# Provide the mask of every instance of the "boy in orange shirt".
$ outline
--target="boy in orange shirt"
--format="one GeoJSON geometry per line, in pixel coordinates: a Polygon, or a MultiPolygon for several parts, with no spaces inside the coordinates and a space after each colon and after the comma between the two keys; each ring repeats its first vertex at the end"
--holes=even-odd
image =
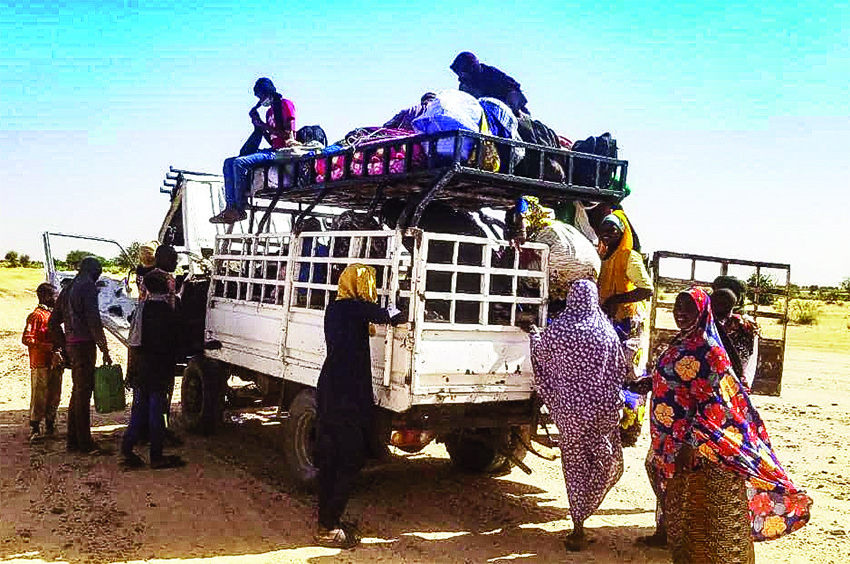
{"type": "Polygon", "coordinates": [[[48,328],[49,321],[55,301],[55,290],[49,283],[41,283],[36,290],[39,303],[33,312],[28,315],[21,342],[28,347],[31,370],[31,401],[30,410],[31,442],[41,437],[41,419],[45,420],[45,435],[54,435],[56,415],[61,395],[63,364],[61,355],[54,353],[54,349],[48,328]]]}

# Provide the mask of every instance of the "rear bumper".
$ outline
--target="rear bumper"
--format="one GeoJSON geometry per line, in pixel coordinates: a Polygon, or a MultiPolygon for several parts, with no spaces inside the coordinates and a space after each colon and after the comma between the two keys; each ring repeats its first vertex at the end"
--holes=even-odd
{"type": "Polygon", "coordinates": [[[532,398],[520,401],[493,402],[472,404],[448,404],[418,405],[400,413],[392,413],[392,424],[394,428],[407,427],[433,431],[439,433],[464,428],[504,428],[531,424],[535,421],[536,412],[532,398]]]}

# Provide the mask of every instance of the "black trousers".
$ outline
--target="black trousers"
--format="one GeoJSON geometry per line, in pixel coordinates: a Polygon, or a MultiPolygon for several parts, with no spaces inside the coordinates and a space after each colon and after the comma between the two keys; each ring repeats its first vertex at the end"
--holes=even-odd
{"type": "Polygon", "coordinates": [[[355,424],[348,422],[320,421],[317,430],[316,459],[319,468],[318,477],[318,525],[327,529],[339,528],[341,518],[349,501],[354,484],[364,464],[368,442],[368,426],[355,424]]]}
{"type": "Polygon", "coordinates": [[[90,407],[94,386],[94,377],[96,358],[96,343],[92,343],[68,344],[66,348],[71,364],[72,390],[68,413],[67,448],[72,449],[85,449],[93,445],[90,424],[90,407]]]}

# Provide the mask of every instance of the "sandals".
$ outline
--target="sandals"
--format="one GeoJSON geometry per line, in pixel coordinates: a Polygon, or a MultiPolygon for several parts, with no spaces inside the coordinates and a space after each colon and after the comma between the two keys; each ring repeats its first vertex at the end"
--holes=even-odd
{"type": "Polygon", "coordinates": [[[342,526],[332,529],[326,529],[320,526],[315,539],[320,546],[331,548],[348,549],[352,548],[360,543],[360,537],[352,529],[342,526]]]}
{"type": "Polygon", "coordinates": [[[231,208],[226,208],[225,210],[210,219],[210,223],[217,224],[232,224],[247,218],[247,213],[242,210],[238,210],[231,208]]]}

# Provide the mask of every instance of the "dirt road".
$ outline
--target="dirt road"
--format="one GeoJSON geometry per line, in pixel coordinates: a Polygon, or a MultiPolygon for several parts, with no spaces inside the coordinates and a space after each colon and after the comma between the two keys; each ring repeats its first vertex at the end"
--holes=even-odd
{"type": "MultiPolygon", "coordinates": [[[[417,455],[396,455],[390,462],[367,469],[349,509],[369,537],[358,549],[342,552],[313,545],[315,516],[313,497],[296,490],[287,479],[279,449],[280,427],[266,415],[240,417],[217,437],[189,437],[178,451],[190,464],[178,470],[121,472],[116,455],[94,458],[65,454],[62,438],[32,447],[27,443],[28,368],[17,330],[0,332],[0,558],[5,562],[69,562],[164,561],[228,563],[293,562],[365,563],[372,562],[437,563],[517,562],[669,563],[666,551],[637,548],[633,541],[653,527],[654,500],[642,467],[648,441],[646,429],[638,447],[626,450],[626,474],[587,524],[595,542],[585,554],[565,554],[559,539],[571,528],[559,463],[527,457],[534,474],[528,477],[518,470],[499,478],[461,475],[452,471],[443,447],[434,445],[417,455]]],[[[759,563],[850,563],[850,353],[847,349],[795,347],[793,330],[782,398],[756,399],[781,458],[797,482],[810,490],[815,502],[812,522],[801,531],[777,541],[756,545],[759,563]]],[[[128,413],[93,417],[98,439],[116,450],[128,413]]],[[[70,393],[70,374],[66,372],[63,407],[70,393]]],[[[63,408],[59,428],[65,431],[63,408]]]]}

